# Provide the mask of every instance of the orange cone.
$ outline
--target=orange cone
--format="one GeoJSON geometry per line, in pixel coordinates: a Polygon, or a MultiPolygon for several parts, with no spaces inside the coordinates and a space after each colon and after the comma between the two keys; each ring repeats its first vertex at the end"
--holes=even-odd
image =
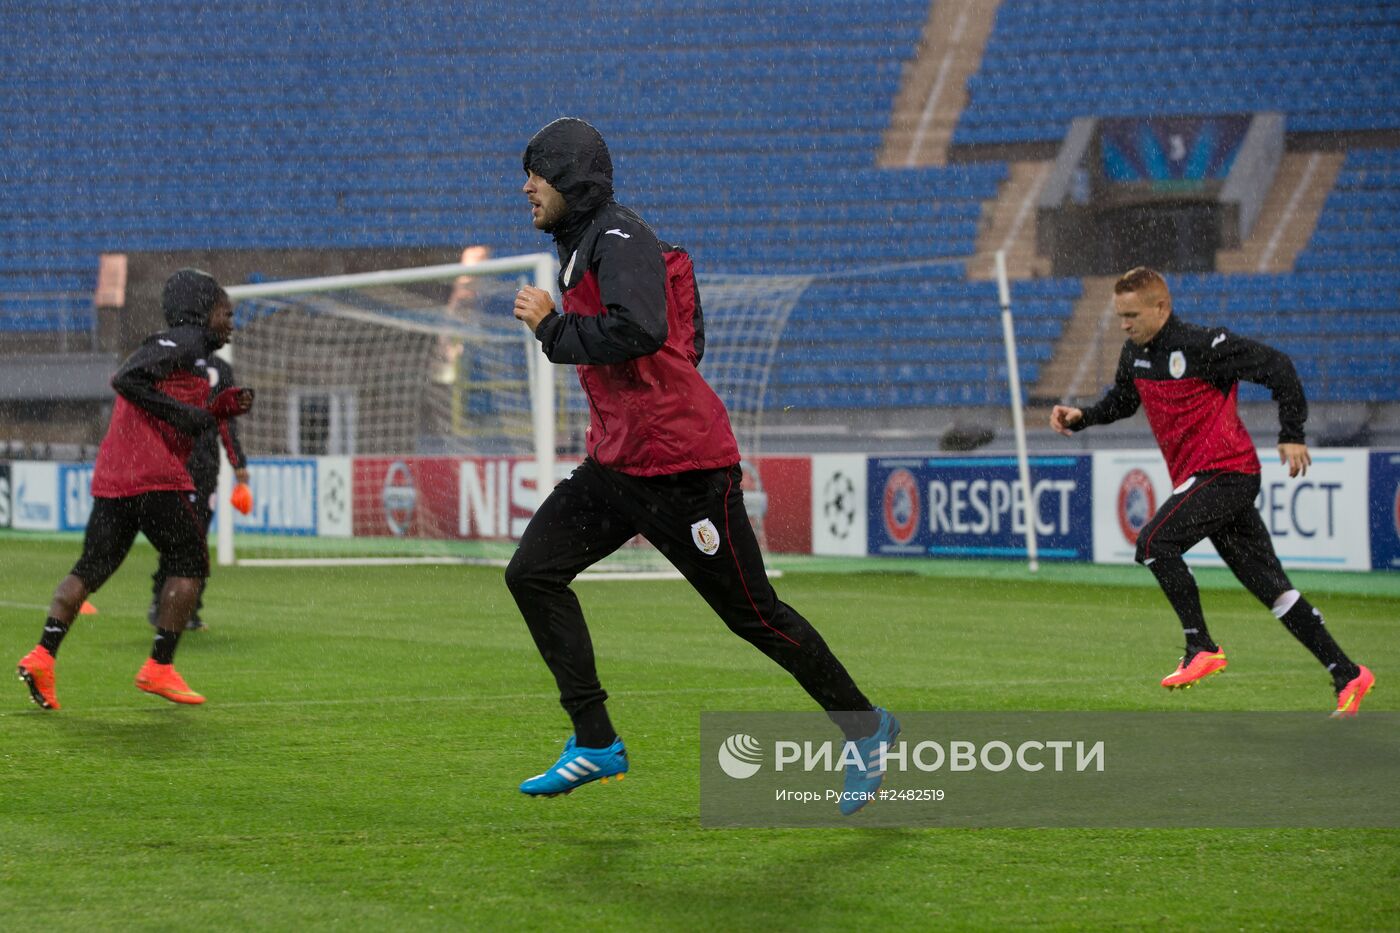
{"type": "Polygon", "coordinates": [[[85,600],[80,608],[79,613],[81,615],[93,615],[98,614],[98,609],[88,601],[85,600]]]}

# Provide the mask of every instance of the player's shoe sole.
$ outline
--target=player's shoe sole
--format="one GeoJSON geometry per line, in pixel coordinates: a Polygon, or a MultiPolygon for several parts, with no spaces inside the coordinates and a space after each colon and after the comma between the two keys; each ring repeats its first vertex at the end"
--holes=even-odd
{"type": "Polygon", "coordinates": [[[1207,677],[1217,674],[1224,670],[1228,664],[1223,648],[1218,647],[1216,651],[1200,651],[1191,656],[1182,658],[1176,670],[1161,681],[1161,686],[1170,690],[1188,689],[1207,677]]]}
{"type": "MultiPolygon", "coordinates": [[[[542,798],[550,798],[570,795],[578,788],[572,787],[568,789],[556,792],[525,792],[530,796],[542,798]]],[[[610,780],[621,783],[625,777],[625,773],[620,773],[611,777],[605,777],[596,779],[596,783],[604,785],[608,784],[610,780]]]]}
{"type": "Polygon", "coordinates": [[[1332,718],[1350,718],[1357,715],[1362,700],[1374,686],[1375,678],[1371,671],[1361,664],[1358,676],[1346,684],[1339,693],[1337,708],[1331,715],[1332,718]]]}
{"type": "Polygon", "coordinates": [[[57,700],[55,690],[54,658],[43,646],[36,646],[32,651],[19,661],[16,671],[17,677],[26,684],[33,702],[43,710],[57,710],[62,707],[57,700]]]}

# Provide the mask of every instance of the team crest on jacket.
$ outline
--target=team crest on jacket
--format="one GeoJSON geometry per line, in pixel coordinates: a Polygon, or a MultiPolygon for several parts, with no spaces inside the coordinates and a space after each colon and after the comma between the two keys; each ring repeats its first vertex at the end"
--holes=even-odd
{"type": "Polygon", "coordinates": [[[1171,353],[1169,359],[1169,372],[1172,377],[1176,379],[1180,378],[1185,374],[1187,366],[1184,351],[1178,350],[1171,353]]]}
{"type": "Polygon", "coordinates": [[[698,549],[707,556],[712,556],[718,551],[720,542],[716,527],[710,519],[706,518],[691,525],[691,532],[693,541],[698,549]]]}

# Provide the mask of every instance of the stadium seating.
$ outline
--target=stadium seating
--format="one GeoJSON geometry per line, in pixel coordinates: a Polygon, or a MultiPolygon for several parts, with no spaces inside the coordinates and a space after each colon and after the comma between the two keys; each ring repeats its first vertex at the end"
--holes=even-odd
{"type": "MultiPolygon", "coordinates": [[[[995,296],[988,286],[966,283],[961,260],[974,253],[982,202],[994,197],[1008,169],[1000,163],[903,170],[879,169],[875,162],[905,61],[911,59],[929,11],[926,0],[826,0],[760,14],[738,0],[552,7],[548,24],[522,24],[517,4],[504,3],[338,4],[245,0],[199,8],[178,0],[136,0],[120,15],[94,16],[87,5],[70,0],[9,10],[0,46],[8,63],[0,103],[0,132],[7,140],[0,190],[0,330],[49,330],[90,326],[89,300],[98,252],[201,248],[352,248],[489,243],[498,255],[546,248],[521,206],[519,152],[534,129],[561,113],[587,116],[612,140],[621,201],[641,211],[664,238],[689,248],[702,272],[806,273],[819,276],[783,337],[784,379],[775,389],[788,404],[916,404],[1004,395],[1004,381],[982,365],[942,366],[942,352],[970,361],[1000,361],[995,296]],[[853,267],[918,264],[869,293],[867,281],[837,275],[853,267]],[[837,375],[882,388],[850,397],[817,392],[837,375]],[[576,36],[602,36],[597,47],[581,47],[576,36]],[[806,361],[806,351],[849,355],[806,361]],[[910,358],[909,342],[931,340],[910,358]]],[[[1071,281],[1044,298],[1026,327],[1028,370],[1045,357],[1079,285],[1071,281]]]]}
{"type": "Polygon", "coordinates": [[[1207,114],[1272,110],[1286,113],[1289,132],[1400,129],[1400,70],[1395,67],[1394,49],[1400,42],[1400,5],[1391,0],[1341,0],[1322,4],[1309,0],[1260,0],[1246,4],[1219,0],[1128,0],[1110,5],[1094,0],[1002,0],[979,72],[967,82],[970,100],[955,129],[954,144],[1018,143],[1060,140],[1074,117],[1094,115],[1149,115],[1161,112],[1166,97],[1173,112],[1207,114]]]}
{"type": "MultiPolygon", "coordinates": [[[[1290,354],[1312,400],[1324,402],[1400,402],[1400,385],[1395,378],[1395,360],[1400,353],[1395,296],[1400,288],[1400,273],[1368,271],[1360,274],[1344,272],[1246,276],[1170,276],[1176,310],[1186,319],[1230,327],[1236,333],[1266,342],[1290,354]]],[[[1248,384],[1240,392],[1244,401],[1268,400],[1268,391],[1248,384]]]]}
{"type": "MultiPolygon", "coordinates": [[[[1244,335],[1268,342],[1291,354],[1312,400],[1330,402],[1400,402],[1400,380],[1395,379],[1395,362],[1400,350],[1400,209],[1400,150],[1376,149],[1349,153],[1306,249],[1299,256],[1293,273],[1278,275],[1202,275],[1173,277],[1176,305],[1183,316],[1226,325],[1244,335]]],[[[1266,400],[1267,390],[1247,385],[1240,396],[1246,400],[1266,400]]]]}

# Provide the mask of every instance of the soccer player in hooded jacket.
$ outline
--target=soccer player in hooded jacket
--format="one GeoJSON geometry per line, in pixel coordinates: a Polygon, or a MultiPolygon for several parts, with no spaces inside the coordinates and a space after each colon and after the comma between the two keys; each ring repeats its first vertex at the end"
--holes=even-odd
{"type": "Polygon", "coordinates": [[[575,364],[590,410],[585,461],[549,494],[530,521],[504,578],[557,685],[575,730],[558,762],[520,787],[528,795],[555,795],[628,770],[627,753],[609,718],[586,623],[570,583],[577,574],[642,533],[680,572],[731,629],[790,672],[841,728],[871,766],[849,769],[840,809],[852,813],[874,793],[884,772],[874,753],[898,734],[899,724],[888,712],[873,707],[809,621],[775,595],[742,500],[739,451],[723,403],[698,372],[705,341],[699,294],[689,258],[681,248],[662,242],[637,214],[613,200],[611,156],[598,130],[580,119],[563,118],[543,127],[528,144],[522,157],[534,227],[553,235],[559,258],[562,312],[546,290],[527,286],[516,297],[514,315],[528,325],[552,362],[575,364]]]}
{"type": "Polygon", "coordinates": [[[109,427],[98,453],[92,481],[93,508],[86,529],[82,556],[55,590],[40,642],[18,664],[18,674],[41,709],[59,710],[55,689],[55,658],[83,602],[113,575],[127,555],[139,530],[156,546],[166,583],[161,596],[153,649],[134,681],[137,688],[180,704],[200,704],[205,698],[191,690],[173,666],[173,655],[197,600],[202,580],[208,573],[208,542],[196,516],[194,484],[185,466],[196,438],[207,431],[219,429],[228,445],[229,420],[251,409],[253,391],[230,386],[211,397],[206,365],[214,352],[226,343],[233,330],[232,304],[215,279],[199,270],[182,269],[165,281],[161,303],[168,328],[150,336],[125,360],[111,382],[117,394],[109,427]]]}
{"type": "Polygon", "coordinates": [[[1142,407],[1169,467],[1174,491],[1139,534],[1135,558],[1153,573],[1180,620],[1187,644],[1176,670],[1161,681],[1168,689],[1185,688],[1227,667],[1226,654],[1207,629],[1195,580],[1181,555],[1207,537],[1245,588],[1266,606],[1330,673],[1338,699],[1334,716],[1353,716],[1375,679],[1369,669],[1352,661],[1332,638],[1319,611],[1293,587],[1276,556],[1270,536],[1253,504],[1260,490],[1260,465],[1253,442],[1237,413],[1238,381],[1250,381],[1269,387],[1280,411],[1279,455],[1292,477],[1304,475],[1311,462],[1305,441],[1307,406],[1302,385],[1287,354],[1219,328],[1197,327],[1174,316],[1168,286],[1159,272],[1141,266],[1124,274],[1115,284],[1114,307],[1127,338],[1120,356],[1114,384],[1100,402],[1086,409],[1056,405],[1049,424],[1062,435],[1126,418],[1142,407]]]}

